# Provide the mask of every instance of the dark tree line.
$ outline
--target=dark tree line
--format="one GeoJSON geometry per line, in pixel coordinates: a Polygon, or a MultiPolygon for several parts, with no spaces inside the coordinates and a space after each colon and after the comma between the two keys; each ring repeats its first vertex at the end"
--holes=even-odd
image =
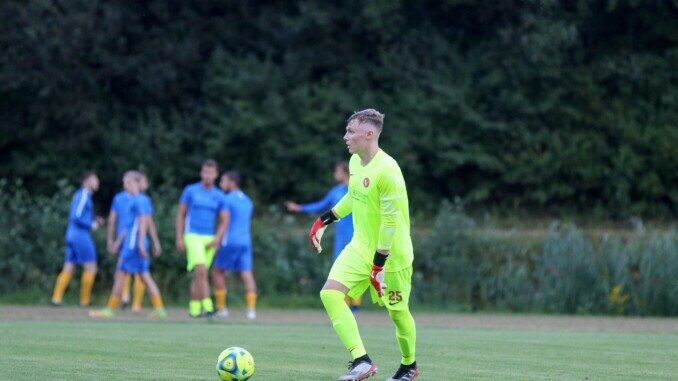
{"type": "MultiPolygon", "coordinates": [[[[21,179],[32,193],[50,194],[58,181],[87,168],[97,169],[106,183],[117,183],[122,171],[132,166],[146,169],[156,185],[177,187],[194,179],[201,159],[214,156],[224,167],[241,169],[256,200],[266,203],[321,194],[331,181],[330,170],[336,160],[347,157],[341,138],[346,117],[354,110],[372,106],[387,113],[383,147],[397,157],[406,175],[412,198],[419,206],[433,209],[441,199],[459,196],[476,205],[533,209],[598,210],[613,217],[631,214],[674,216],[678,202],[678,7],[675,1],[647,0],[537,1],[456,0],[440,1],[216,1],[30,0],[1,2],[0,6],[0,178],[21,179]]],[[[115,187],[106,187],[103,199],[109,198],[115,187]]]]}

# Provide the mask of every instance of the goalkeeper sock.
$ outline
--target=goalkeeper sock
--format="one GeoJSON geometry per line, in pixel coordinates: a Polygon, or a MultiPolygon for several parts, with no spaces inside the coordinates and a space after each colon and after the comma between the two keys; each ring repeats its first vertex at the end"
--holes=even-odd
{"type": "Polygon", "coordinates": [[[72,272],[62,271],[58,276],[56,280],[54,289],[52,297],[52,302],[58,304],[62,303],[63,296],[72,276],[72,272]]]}
{"type": "Polygon", "coordinates": [[[90,304],[91,293],[96,274],[92,272],[84,271],[81,278],[80,303],[80,305],[86,306],[90,304]]]}
{"type": "Polygon", "coordinates": [[[146,287],[142,280],[140,275],[135,275],[134,280],[133,302],[132,303],[133,308],[141,308],[144,294],[146,289],[146,287]]]}
{"type": "Polygon", "coordinates": [[[341,291],[333,290],[323,290],[319,293],[324,306],[336,332],[342,342],[349,351],[354,360],[367,354],[360,336],[356,320],[354,316],[347,305],[344,300],[344,295],[341,291]]]}
{"type": "Polygon", "coordinates": [[[414,320],[408,308],[405,310],[388,310],[389,314],[396,327],[396,334],[398,343],[402,357],[401,363],[404,365],[412,365],[415,361],[416,328],[414,320]]]}
{"type": "Polygon", "coordinates": [[[127,273],[129,274],[125,274],[123,284],[123,288],[121,296],[121,300],[126,304],[129,300],[130,291],[131,283],[131,274],[127,273]]]}
{"type": "Polygon", "coordinates": [[[252,311],[255,310],[256,306],[257,294],[252,292],[248,293],[246,293],[246,299],[247,309],[252,311]]]}
{"type": "Polygon", "coordinates": [[[189,312],[190,316],[195,317],[199,317],[201,314],[201,304],[200,300],[191,300],[189,304],[189,312]]]}
{"type": "Polygon", "coordinates": [[[208,313],[214,312],[214,308],[212,300],[210,297],[208,297],[203,299],[202,298],[201,304],[202,302],[202,307],[205,312],[208,313]]]}
{"type": "Polygon", "coordinates": [[[215,289],[214,292],[216,305],[216,309],[219,310],[226,308],[226,302],[227,290],[225,289],[215,289]]]}

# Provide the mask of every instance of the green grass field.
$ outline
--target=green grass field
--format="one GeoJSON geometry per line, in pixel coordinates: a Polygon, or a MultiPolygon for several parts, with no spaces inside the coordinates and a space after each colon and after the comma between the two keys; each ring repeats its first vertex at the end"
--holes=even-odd
{"type": "MultiPolygon", "coordinates": [[[[344,371],[348,357],[329,324],[287,324],[231,322],[210,323],[206,321],[161,321],[120,319],[111,321],[70,320],[51,320],[32,321],[9,319],[0,320],[0,380],[33,380],[38,379],[61,380],[216,380],[215,363],[219,352],[229,346],[243,346],[252,352],[256,365],[254,380],[333,380],[344,371]]],[[[418,359],[422,371],[421,380],[675,380],[678,376],[675,366],[678,355],[678,335],[674,333],[603,333],[560,331],[535,331],[504,329],[467,329],[432,327],[420,324],[418,331],[418,359]]],[[[385,326],[363,326],[362,334],[370,354],[381,368],[376,380],[385,380],[398,365],[399,355],[393,329],[385,326]]]]}

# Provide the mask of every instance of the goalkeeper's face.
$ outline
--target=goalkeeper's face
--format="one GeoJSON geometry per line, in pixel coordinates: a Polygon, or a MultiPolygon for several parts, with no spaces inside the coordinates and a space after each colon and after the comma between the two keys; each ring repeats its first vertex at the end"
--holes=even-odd
{"type": "Polygon", "coordinates": [[[361,123],[356,120],[353,120],[347,125],[345,134],[343,138],[347,146],[349,153],[354,154],[360,154],[366,150],[369,146],[371,141],[374,139],[375,135],[374,129],[367,123],[361,123]]]}

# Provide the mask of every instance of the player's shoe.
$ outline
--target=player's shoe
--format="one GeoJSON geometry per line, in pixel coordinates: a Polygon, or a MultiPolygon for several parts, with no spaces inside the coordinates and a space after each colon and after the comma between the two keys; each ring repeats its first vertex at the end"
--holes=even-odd
{"type": "Polygon", "coordinates": [[[415,362],[414,364],[407,366],[401,364],[399,368],[394,375],[390,378],[385,381],[411,381],[415,379],[419,374],[419,369],[415,362]]]}
{"type": "Polygon", "coordinates": [[[246,314],[246,318],[251,320],[256,319],[256,311],[254,310],[248,310],[246,314]]]}
{"type": "Polygon", "coordinates": [[[226,318],[229,316],[229,312],[227,308],[221,308],[216,314],[216,316],[222,318],[226,318]]]}
{"type": "Polygon", "coordinates": [[[90,304],[79,303],[79,307],[84,308],[89,308],[90,306],[90,304]]]}
{"type": "Polygon", "coordinates": [[[123,298],[122,297],[120,306],[121,310],[125,310],[129,305],[129,299],[127,298],[123,298]]]}
{"type": "Polygon", "coordinates": [[[349,362],[349,371],[338,378],[337,381],[359,381],[364,380],[368,378],[377,373],[377,365],[373,362],[362,360],[357,360],[349,362]]]}
{"type": "Polygon", "coordinates": [[[61,307],[63,306],[61,302],[57,302],[53,300],[50,301],[50,306],[55,307],[61,307]]]}
{"type": "Polygon", "coordinates": [[[93,318],[110,318],[114,317],[114,313],[111,309],[105,308],[103,309],[97,310],[93,310],[89,312],[89,316],[93,318]]]}
{"type": "Polygon", "coordinates": [[[360,310],[360,307],[358,306],[350,306],[350,308],[351,312],[355,315],[359,314],[360,310]]]}
{"type": "Polygon", "coordinates": [[[165,309],[163,308],[157,308],[153,310],[149,315],[150,318],[161,319],[163,319],[167,317],[167,313],[165,309]]]}
{"type": "Polygon", "coordinates": [[[132,306],[132,312],[135,313],[142,313],[143,311],[143,307],[139,306],[132,306]]]}

